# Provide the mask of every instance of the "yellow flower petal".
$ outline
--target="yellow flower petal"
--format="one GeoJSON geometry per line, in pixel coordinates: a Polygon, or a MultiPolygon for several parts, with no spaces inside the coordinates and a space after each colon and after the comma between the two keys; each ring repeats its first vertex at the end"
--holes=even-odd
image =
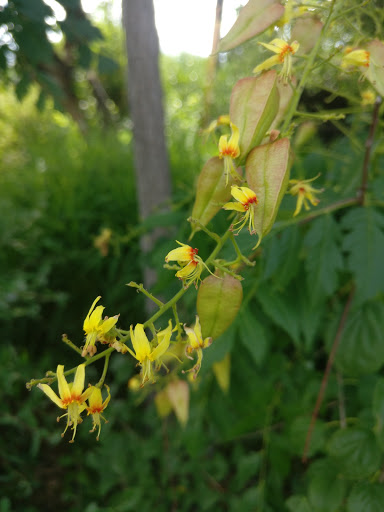
{"type": "Polygon", "coordinates": [[[49,385],[45,384],[38,384],[38,386],[37,387],[43,391],[58,407],[65,409],[65,406],[64,406],[62,401],[52,389],[49,385]]]}

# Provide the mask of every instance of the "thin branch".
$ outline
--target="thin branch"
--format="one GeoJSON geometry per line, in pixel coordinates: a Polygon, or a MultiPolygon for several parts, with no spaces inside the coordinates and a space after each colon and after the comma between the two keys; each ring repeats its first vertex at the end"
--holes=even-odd
{"type": "Polygon", "coordinates": [[[319,411],[323,401],[325,392],[328,382],[330,373],[341,338],[342,333],[346,322],[355,291],[356,289],[352,288],[345,305],[331,350],[321,384],[314,409],[312,413],[311,421],[307,433],[301,462],[306,463],[312,435],[319,411]]]}

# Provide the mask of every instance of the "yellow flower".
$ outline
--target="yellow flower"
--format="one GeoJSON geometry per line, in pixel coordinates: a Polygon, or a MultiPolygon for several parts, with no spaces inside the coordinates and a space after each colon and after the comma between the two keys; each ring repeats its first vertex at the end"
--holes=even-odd
{"type": "Polygon", "coordinates": [[[182,268],[174,275],[184,282],[185,287],[199,279],[204,266],[203,262],[199,256],[197,256],[198,250],[193,248],[186,244],[175,241],[182,247],[180,247],[169,252],[165,258],[165,262],[173,261],[177,261],[182,268]]]}
{"type": "Polygon", "coordinates": [[[82,364],[77,367],[74,382],[68,384],[64,375],[64,365],[58,365],[56,375],[57,375],[59,396],[55,393],[49,385],[45,384],[38,384],[38,386],[57,406],[63,409],[67,409],[68,412],[61,416],[58,420],[62,417],[67,416],[67,424],[62,436],[62,438],[70,425],[73,431],[73,436],[71,442],[73,442],[76,433],[77,425],[82,422],[81,414],[87,406],[84,403],[92,392],[92,388],[87,388],[83,393],[85,376],[85,365],[82,364]]]}
{"type": "Polygon", "coordinates": [[[196,319],[195,324],[192,328],[188,327],[184,324],[184,329],[188,337],[189,343],[186,347],[186,356],[190,359],[194,359],[190,355],[193,351],[197,351],[197,361],[195,365],[189,371],[194,371],[194,378],[196,378],[201,366],[201,363],[203,355],[202,350],[207,347],[210,346],[213,340],[210,336],[203,341],[201,328],[198,316],[196,314],[196,319]]]}
{"type": "Polygon", "coordinates": [[[291,0],[286,1],[284,14],[277,23],[277,27],[282,27],[286,24],[299,17],[305,14],[309,9],[309,7],[300,5],[300,4],[291,0]]]}
{"type": "Polygon", "coordinates": [[[283,64],[282,70],[280,73],[285,83],[290,79],[292,67],[292,57],[298,50],[300,45],[296,40],[290,44],[283,40],[277,38],[268,43],[259,43],[269,50],[277,54],[274,56],[269,58],[254,68],[253,72],[258,73],[262,71],[267,70],[276,65],[283,64]]]}
{"type": "Polygon", "coordinates": [[[95,308],[96,303],[100,300],[101,296],[99,296],[94,301],[84,321],[83,327],[86,337],[86,341],[81,355],[84,356],[88,353],[91,357],[96,353],[97,349],[94,343],[103,338],[106,333],[111,330],[117,322],[118,318],[118,315],[104,320],[102,320],[102,313],[105,308],[100,305],[95,308]]]}
{"type": "Polygon", "coordinates": [[[101,389],[95,386],[90,386],[91,393],[88,399],[88,407],[86,407],[88,415],[92,415],[93,424],[93,428],[89,432],[94,432],[98,426],[98,431],[96,439],[98,442],[99,438],[101,429],[101,418],[106,422],[108,421],[102,416],[102,412],[104,411],[108,404],[110,400],[110,394],[109,387],[106,385],[108,395],[103,403],[102,398],[101,389]]]}
{"type": "Polygon", "coordinates": [[[217,119],[213,120],[205,130],[203,130],[203,133],[209,134],[215,130],[218,126],[227,125],[231,124],[230,123],[230,119],[228,114],[224,115],[220,115],[217,119]]]}
{"type": "Polygon", "coordinates": [[[297,202],[296,209],[293,216],[299,215],[303,205],[308,211],[310,208],[307,201],[309,201],[313,206],[317,206],[320,201],[314,195],[323,192],[323,189],[316,189],[308,184],[316,179],[320,176],[319,174],[312,179],[304,180],[299,180],[293,179],[289,180],[289,184],[291,187],[288,192],[293,196],[297,195],[297,202]]]}
{"type": "Polygon", "coordinates": [[[370,61],[370,54],[367,50],[359,49],[354,50],[348,46],[344,51],[344,55],[341,62],[341,66],[343,69],[353,67],[369,67],[370,61]]]}
{"type": "Polygon", "coordinates": [[[239,227],[235,229],[239,232],[244,226],[249,221],[249,226],[248,228],[251,235],[255,233],[254,221],[256,206],[258,202],[256,194],[249,188],[245,187],[231,186],[231,195],[236,199],[237,203],[231,202],[227,203],[222,207],[226,210],[234,210],[240,212],[244,212],[244,214],[240,220],[231,226],[232,230],[236,225],[242,223],[239,227]]]}
{"type": "Polygon", "coordinates": [[[142,381],[142,385],[151,378],[153,371],[153,363],[156,363],[156,370],[162,366],[161,358],[167,350],[169,346],[172,333],[172,324],[170,320],[168,327],[157,334],[158,343],[156,347],[152,347],[145,333],[143,324],[136,324],[134,331],[132,324],[130,328],[130,336],[134,352],[129,347],[128,350],[134,358],[138,360],[138,364],[142,367],[142,372],[143,376],[142,381]]]}
{"type": "Polygon", "coordinates": [[[236,171],[233,160],[237,158],[240,154],[239,141],[239,131],[237,127],[232,123],[230,123],[231,129],[231,136],[228,141],[228,135],[222,135],[219,140],[219,158],[224,158],[224,171],[226,178],[226,184],[228,184],[228,178],[230,173],[234,179],[240,179],[236,171]]]}

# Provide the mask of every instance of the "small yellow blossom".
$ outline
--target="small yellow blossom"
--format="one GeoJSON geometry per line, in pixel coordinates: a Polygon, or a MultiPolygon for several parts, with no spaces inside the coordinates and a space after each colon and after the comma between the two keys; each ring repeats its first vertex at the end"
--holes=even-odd
{"type": "Polygon", "coordinates": [[[82,353],[83,358],[88,353],[91,357],[96,353],[97,349],[95,345],[96,342],[104,338],[106,333],[112,329],[118,320],[118,315],[102,320],[102,313],[105,308],[100,305],[95,308],[96,303],[100,300],[100,296],[95,299],[84,321],[83,327],[86,337],[86,341],[82,353]]]}
{"type": "Polygon", "coordinates": [[[344,69],[354,67],[369,67],[370,63],[370,54],[368,51],[361,49],[357,49],[353,50],[352,48],[348,47],[344,50],[344,55],[341,62],[341,67],[344,69]]]}
{"type": "Polygon", "coordinates": [[[292,57],[298,50],[300,45],[296,40],[290,44],[283,40],[277,38],[268,43],[259,43],[269,50],[277,54],[269,58],[254,68],[253,72],[258,73],[262,71],[267,70],[276,65],[283,64],[282,70],[280,73],[285,84],[291,76],[292,66],[292,57]]]}
{"type": "Polygon", "coordinates": [[[222,207],[226,210],[234,210],[240,212],[244,212],[244,214],[240,220],[231,226],[231,230],[238,224],[242,224],[238,227],[234,229],[239,232],[244,226],[249,221],[249,231],[251,235],[255,233],[254,219],[256,210],[256,206],[258,202],[256,194],[249,188],[245,187],[231,186],[231,192],[232,196],[236,199],[237,203],[231,202],[227,203],[222,207]]]}
{"type": "Polygon", "coordinates": [[[168,327],[157,334],[158,345],[154,348],[149,341],[145,333],[143,324],[137,324],[134,330],[132,324],[130,328],[130,335],[133,348],[133,352],[129,347],[128,350],[142,368],[142,385],[152,377],[153,369],[153,363],[156,363],[156,371],[160,368],[162,364],[161,358],[167,350],[169,346],[172,333],[172,324],[170,320],[168,327]]]}
{"type": "Polygon", "coordinates": [[[372,90],[368,89],[366,90],[361,92],[362,102],[362,106],[371,105],[375,103],[376,96],[374,92],[372,90]]]}
{"type": "Polygon", "coordinates": [[[87,414],[92,416],[93,424],[93,428],[89,432],[94,432],[98,427],[98,431],[96,439],[98,442],[99,438],[101,429],[101,418],[106,422],[108,421],[102,416],[102,412],[104,411],[108,404],[110,400],[110,394],[109,387],[106,385],[108,395],[104,402],[102,400],[102,396],[101,389],[95,386],[91,386],[91,393],[88,399],[87,414]]]}
{"type": "Polygon", "coordinates": [[[186,347],[186,355],[189,359],[193,359],[190,355],[193,351],[197,351],[197,361],[195,365],[189,371],[194,371],[194,378],[196,378],[201,366],[201,363],[203,355],[202,350],[210,346],[213,340],[210,336],[203,341],[201,328],[198,316],[196,314],[196,319],[194,327],[187,327],[184,323],[184,329],[188,337],[189,344],[186,347]]]}
{"type": "Polygon", "coordinates": [[[298,215],[304,205],[305,209],[309,210],[310,208],[308,204],[308,200],[313,206],[317,206],[320,201],[315,195],[316,194],[323,192],[323,189],[316,189],[308,184],[318,178],[321,175],[319,174],[313,178],[305,180],[299,180],[293,179],[289,180],[289,184],[291,187],[288,192],[292,195],[297,197],[297,203],[295,211],[293,215],[294,216],[298,215]]]}
{"type": "Polygon", "coordinates": [[[239,141],[239,131],[237,127],[232,123],[230,123],[231,129],[231,135],[228,141],[228,135],[222,135],[219,140],[219,158],[224,159],[224,171],[226,178],[226,184],[228,184],[229,174],[231,174],[234,179],[240,179],[238,175],[235,168],[234,161],[240,154],[239,141]]]}
{"type": "Polygon", "coordinates": [[[199,256],[197,256],[198,250],[193,248],[186,244],[175,241],[182,247],[180,247],[169,252],[165,258],[165,262],[173,261],[177,261],[182,268],[174,275],[184,282],[185,287],[194,282],[198,281],[204,266],[203,262],[199,256]]]}
{"type": "Polygon", "coordinates": [[[68,384],[64,375],[64,365],[58,365],[56,375],[57,375],[59,396],[55,393],[49,385],[45,384],[38,384],[38,386],[56,405],[62,409],[66,409],[68,412],[59,418],[67,416],[67,424],[62,436],[62,438],[70,425],[73,431],[73,435],[70,442],[74,442],[74,438],[76,433],[77,425],[82,423],[81,414],[86,407],[85,402],[92,392],[92,387],[88,387],[83,393],[85,376],[85,365],[82,364],[77,367],[74,382],[68,384]]]}

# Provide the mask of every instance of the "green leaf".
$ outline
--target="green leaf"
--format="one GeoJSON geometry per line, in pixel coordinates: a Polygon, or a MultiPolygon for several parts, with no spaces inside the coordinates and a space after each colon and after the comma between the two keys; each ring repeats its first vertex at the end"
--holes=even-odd
{"type": "Polygon", "coordinates": [[[240,13],[235,23],[227,34],[221,39],[218,50],[220,52],[225,52],[237,46],[261,33],[278,20],[284,13],[284,7],[276,0],[249,0],[247,4],[241,8],[240,13]]]}
{"type": "Polygon", "coordinates": [[[356,428],[340,429],[333,435],[329,443],[328,448],[329,454],[337,463],[341,472],[345,477],[355,479],[368,477],[374,473],[380,467],[381,457],[381,452],[374,435],[370,430],[356,428]]]}
{"type": "Polygon", "coordinates": [[[305,265],[307,273],[307,281],[308,289],[312,303],[317,303],[320,299],[331,296],[338,287],[338,271],[343,268],[343,263],[338,243],[340,236],[338,225],[330,215],[323,215],[313,222],[304,240],[304,246],[307,250],[305,265]]]}
{"type": "Polygon", "coordinates": [[[384,43],[376,39],[371,41],[366,45],[366,49],[370,52],[370,56],[371,64],[364,74],[378,93],[382,96],[384,95],[384,43]]]}
{"type": "Polygon", "coordinates": [[[199,287],[197,299],[197,312],[199,316],[201,325],[203,338],[211,337],[215,340],[232,324],[238,312],[242,302],[243,294],[241,282],[226,273],[222,279],[215,276],[210,276],[204,279],[199,287]]]}
{"type": "Polygon", "coordinates": [[[264,361],[267,350],[268,344],[265,331],[263,327],[252,313],[248,307],[241,310],[238,323],[239,327],[239,336],[242,343],[248,350],[252,358],[258,367],[264,361]]]}
{"type": "Polygon", "coordinates": [[[357,287],[357,296],[362,302],[374,297],[379,293],[384,291],[384,272],[382,272],[384,248],[384,235],[382,229],[384,226],[384,216],[372,208],[357,208],[348,212],[344,218],[342,224],[348,233],[345,237],[343,247],[348,254],[348,267],[350,271],[354,273],[357,287]]]}
{"type": "Polygon", "coordinates": [[[301,245],[301,238],[299,235],[299,230],[297,225],[286,228],[280,235],[270,238],[264,246],[265,254],[265,266],[263,276],[263,280],[272,277],[274,285],[279,289],[285,289],[286,287],[297,274],[301,264],[299,256],[301,245]]]}
{"type": "Polygon", "coordinates": [[[373,412],[381,428],[384,424],[384,378],[380,377],[376,383],[375,388],[373,394],[373,401],[372,406],[373,412]]]}
{"type": "Polygon", "coordinates": [[[323,459],[321,465],[317,471],[313,472],[313,476],[310,482],[308,490],[308,497],[311,504],[316,512],[337,512],[344,498],[346,487],[345,481],[341,479],[338,475],[336,468],[333,467],[329,460],[323,459]]]}
{"type": "MultiPolygon", "coordinates": [[[[290,427],[289,437],[290,441],[290,448],[296,455],[301,456],[303,453],[310,425],[311,419],[310,417],[297,417],[292,423],[290,427]]],[[[325,429],[324,424],[321,420],[317,420],[313,429],[310,444],[308,450],[308,455],[311,456],[324,449],[325,443],[325,429]]]]}
{"type": "Polygon", "coordinates": [[[299,308],[300,322],[300,330],[304,339],[305,349],[307,353],[311,352],[325,310],[325,303],[317,303],[315,308],[310,297],[310,292],[303,286],[300,287],[300,278],[293,282],[292,286],[294,287],[296,283],[297,297],[297,307],[299,308]]]}
{"type": "MultiPolygon", "coordinates": [[[[218,157],[213,157],[204,164],[198,179],[195,201],[192,212],[191,217],[197,220],[204,226],[215,216],[218,211],[222,209],[223,204],[227,202],[231,199],[231,187],[226,185],[226,179],[224,173],[224,167],[223,160],[218,157]]],[[[192,224],[192,233],[190,238],[201,228],[192,224]]],[[[228,180],[232,182],[232,178],[230,175],[228,180]]]]}
{"type": "Polygon", "coordinates": [[[298,495],[293,495],[295,496],[292,496],[286,500],[285,504],[290,512],[313,512],[312,508],[310,506],[306,497],[298,495]]]}
{"type": "Polygon", "coordinates": [[[250,153],[247,159],[246,166],[246,173],[247,181],[251,189],[256,193],[258,200],[254,221],[256,231],[259,237],[258,245],[262,238],[269,232],[274,223],[283,197],[286,191],[289,178],[290,143],[288,138],[284,138],[271,143],[254,148],[250,153]]]}
{"type": "Polygon", "coordinates": [[[384,489],[383,484],[362,482],[354,486],[348,499],[347,504],[347,512],[382,512],[384,504],[384,489]]]}
{"type": "Polygon", "coordinates": [[[235,124],[239,130],[239,141],[240,153],[239,162],[241,166],[244,163],[250,150],[254,147],[260,144],[276,115],[278,110],[279,102],[279,95],[277,87],[277,76],[275,71],[271,70],[257,77],[247,77],[240,80],[236,83],[232,90],[230,101],[230,116],[231,122],[235,124]]]}
{"type": "Polygon", "coordinates": [[[261,285],[257,293],[257,299],[266,315],[277,325],[283,329],[292,338],[296,345],[300,345],[300,337],[299,333],[300,325],[300,316],[294,301],[291,296],[287,296],[287,294],[278,294],[271,289],[261,285]]]}
{"type": "Polygon", "coordinates": [[[15,92],[18,100],[22,101],[25,96],[27,95],[31,82],[30,78],[28,74],[23,74],[22,78],[20,79],[15,88],[15,92]]]}
{"type": "Polygon", "coordinates": [[[98,58],[98,65],[99,73],[102,74],[110,74],[114,72],[119,69],[119,64],[113,59],[107,56],[103,55],[99,55],[98,58]]]}
{"type": "MultiPolygon", "coordinates": [[[[356,375],[374,372],[378,370],[384,363],[384,346],[382,335],[384,328],[384,304],[380,302],[366,303],[361,307],[350,312],[343,330],[335,360],[338,367],[345,373],[349,375],[356,375]]],[[[338,320],[334,325],[333,333],[335,336],[338,320]]]]}

